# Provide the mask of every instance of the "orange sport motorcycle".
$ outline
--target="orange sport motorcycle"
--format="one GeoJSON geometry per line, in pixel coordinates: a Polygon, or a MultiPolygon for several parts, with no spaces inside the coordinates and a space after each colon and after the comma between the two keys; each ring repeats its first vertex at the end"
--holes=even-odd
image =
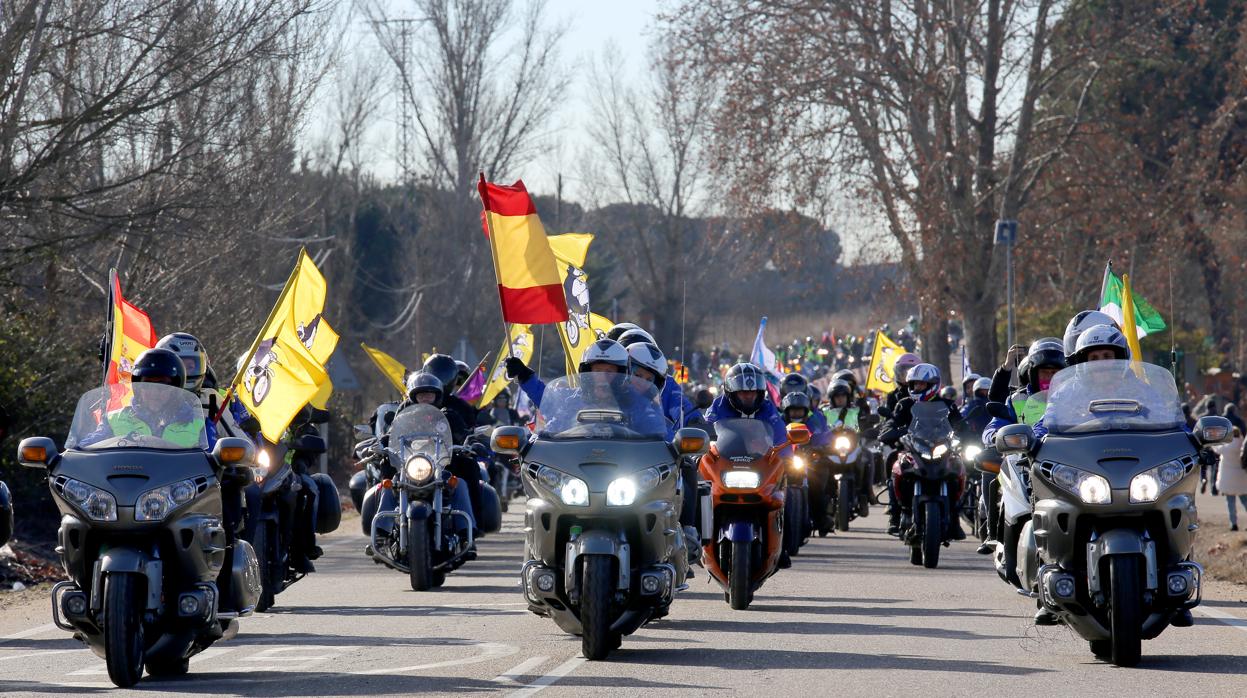
{"type": "Polygon", "coordinates": [[[725,590],[725,598],[733,609],[742,610],[748,607],[756,590],[777,570],[784,538],[783,532],[788,469],[778,453],[787,446],[809,443],[810,433],[805,425],[797,423],[788,425],[788,443],[772,446],[772,430],[768,423],[759,420],[742,418],[723,420],[714,424],[716,438],[710,450],[700,461],[700,472],[704,481],[710,484],[712,508],[703,522],[703,539],[710,539],[704,546],[704,562],[707,570],[725,590]]]}

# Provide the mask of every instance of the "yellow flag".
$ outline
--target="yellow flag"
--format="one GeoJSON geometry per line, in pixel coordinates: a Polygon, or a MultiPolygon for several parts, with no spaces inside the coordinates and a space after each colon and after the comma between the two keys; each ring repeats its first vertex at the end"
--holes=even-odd
{"type": "Polygon", "coordinates": [[[404,381],[408,370],[396,359],[383,351],[370,347],[366,343],[361,343],[361,347],[379,370],[401,394],[405,394],[406,390],[404,381]]]}
{"type": "Polygon", "coordinates": [[[301,251],[299,259],[266,323],[250,348],[243,368],[231,383],[231,388],[248,411],[260,421],[262,434],[270,441],[277,442],[294,416],[306,404],[316,398],[322,405],[333,389],[324,365],[336,347],[338,335],[323,318],[326,289],[325,280],[305,251],[301,251]]]}
{"type": "Polygon", "coordinates": [[[894,375],[894,364],[896,359],[903,351],[902,347],[884,335],[881,331],[877,331],[866,383],[866,389],[890,393],[896,388],[896,379],[894,375]]]}
{"type": "Polygon", "coordinates": [[[558,334],[564,351],[567,376],[576,375],[579,359],[590,344],[605,335],[614,324],[608,319],[590,312],[590,300],[587,275],[583,269],[589,248],[595,236],[588,233],[571,233],[549,237],[550,244],[558,265],[559,274],[568,308],[568,321],[558,324],[558,334]]]}
{"type": "Polygon", "coordinates": [[[1123,274],[1122,307],[1123,326],[1122,330],[1127,342],[1130,352],[1132,364],[1135,368],[1135,373],[1143,379],[1143,370],[1139,365],[1142,361],[1142,350],[1139,342],[1137,326],[1135,318],[1135,310],[1130,278],[1130,274],[1123,274]]]}
{"type": "MultiPolygon", "coordinates": [[[[589,247],[594,239],[594,235],[589,233],[568,233],[551,236],[548,239],[551,249],[561,266],[568,264],[583,268],[589,247]]],[[[560,276],[565,276],[565,270],[560,276]]]]}
{"type": "Polygon", "coordinates": [[[510,347],[505,337],[496,360],[489,374],[488,382],[482,394],[477,406],[483,407],[489,404],[510,382],[506,377],[505,366],[505,359],[513,355],[521,359],[526,363],[530,362],[535,350],[535,343],[530,325],[516,324],[510,326],[510,347]]]}

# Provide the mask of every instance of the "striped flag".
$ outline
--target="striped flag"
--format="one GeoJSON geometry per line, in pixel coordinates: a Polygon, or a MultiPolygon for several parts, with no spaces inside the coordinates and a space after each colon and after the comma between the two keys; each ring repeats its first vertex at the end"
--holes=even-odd
{"type": "Polygon", "coordinates": [[[484,228],[491,246],[504,322],[524,324],[549,324],[567,322],[568,309],[555,258],[533,202],[522,181],[509,186],[487,182],[482,172],[477,189],[482,199],[484,228]]]}
{"type": "Polygon", "coordinates": [[[129,386],[134,363],[140,354],[156,345],[157,337],[149,315],[123,298],[117,272],[114,268],[110,273],[109,300],[110,300],[107,363],[105,371],[105,385],[118,386],[111,391],[108,408],[111,412],[128,404],[131,394],[129,386]]]}

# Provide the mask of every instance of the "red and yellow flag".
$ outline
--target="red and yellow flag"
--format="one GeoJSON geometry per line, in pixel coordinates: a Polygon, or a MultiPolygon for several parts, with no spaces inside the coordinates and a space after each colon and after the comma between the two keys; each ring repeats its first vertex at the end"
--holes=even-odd
{"type": "Polygon", "coordinates": [[[482,173],[478,186],[484,209],[482,214],[485,232],[490,241],[504,321],[508,323],[531,324],[548,324],[565,322],[568,318],[566,299],[554,256],[533,202],[522,181],[509,186],[486,182],[482,173]]]}
{"type": "Polygon", "coordinates": [[[108,409],[113,410],[128,404],[130,393],[129,385],[135,360],[145,351],[155,346],[157,338],[152,322],[145,312],[124,299],[116,270],[110,270],[110,323],[108,339],[109,347],[105,377],[105,384],[119,387],[111,392],[108,409]]]}

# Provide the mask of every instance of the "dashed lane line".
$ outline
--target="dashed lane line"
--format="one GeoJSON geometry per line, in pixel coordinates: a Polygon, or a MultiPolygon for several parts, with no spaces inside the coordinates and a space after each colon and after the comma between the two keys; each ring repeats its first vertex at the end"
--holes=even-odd
{"type": "Polygon", "coordinates": [[[577,656],[568,660],[526,686],[509,694],[507,698],[527,698],[556,683],[561,679],[569,675],[587,661],[583,656],[577,656]]]}

